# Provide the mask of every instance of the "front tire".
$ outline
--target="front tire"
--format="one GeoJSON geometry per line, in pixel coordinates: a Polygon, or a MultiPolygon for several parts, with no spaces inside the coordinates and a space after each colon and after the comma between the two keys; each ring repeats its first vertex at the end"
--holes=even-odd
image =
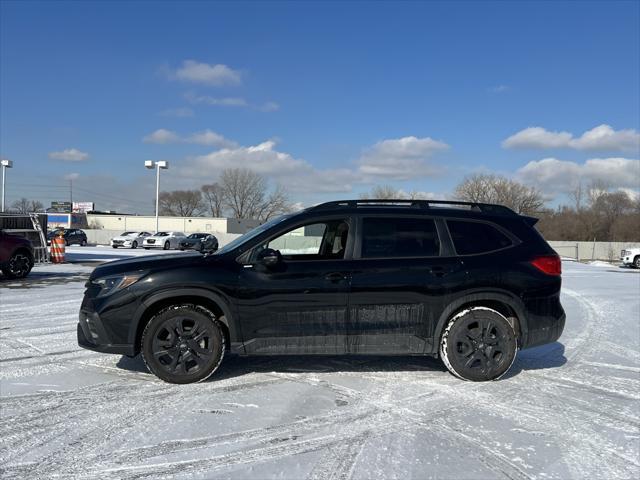
{"type": "Polygon", "coordinates": [[[633,266],[634,264],[635,268],[639,268],[640,270],[640,255],[639,255],[634,258],[633,266]]]}
{"type": "Polygon", "coordinates": [[[137,241],[134,241],[132,244],[132,249],[137,249],[138,245],[137,241]]]}
{"type": "Polygon", "coordinates": [[[146,326],[142,336],[142,356],[149,370],[165,382],[181,384],[200,382],[210,377],[218,368],[226,351],[225,337],[212,312],[200,306],[191,304],[182,304],[169,307],[154,315],[146,326]]]}
{"type": "Polygon", "coordinates": [[[170,242],[168,241],[166,241],[163,247],[164,250],[169,250],[170,248],[170,242]]]}
{"type": "Polygon", "coordinates": [[[475,381],[497,380],[507,372],[515,359],[517,348],[517,341],[514,329],[505,317],[496,311],[485,307],[472,307],[453,316],[449,321],[443,333],[440,345],[440,356],[448,370],[454,375],[464,380],[475,381]]]}
{"type": "Polygon", "coordinates": [[[24,252],[16,252],[11,257],[6,267],[2,269],[3,274],[10,279],[18,279],[25,278],[30,272],[34,264],[33,256],[24,252]]]}
{"type": "Polygon", "coordinates": [[[85,246],[87,246],[87,242],[86,240],[82,240],[80,245],[84,247],[85,246]]]}

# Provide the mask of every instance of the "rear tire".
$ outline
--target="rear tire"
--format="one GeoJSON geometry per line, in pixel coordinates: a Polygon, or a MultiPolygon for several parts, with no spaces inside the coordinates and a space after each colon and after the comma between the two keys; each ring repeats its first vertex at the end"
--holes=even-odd
{"type": "Polygon", "coordinates": [[[464,380],[475,381],[497,380],[505,374],[514,362],[517,350],[517,341],[514,329],[505,317],[496,311],[485,307],[472,307],[456,314],[449,321],[443,333],[440,345],[440,356],[447,369],[454,375],[464,380]]]}
{"type": "Polygon", "coordinates": [[[165,382],[181,384],[200,382],[206,380],[218,369],[226,350],[225,337],[213,313],[200,306],[191,304],[182,304],[169,307],[154,315],[144,329],[142,337],[142,356],[149,370],[165,382]]]}
{"type": "Polygon", "coordinates": [[[635,268],[639,268],[640,270],[640,255],[639,255],[634,258],[633,266],[634,264],[635,268]]]}
{"type": "Polygon", "coordinates": [[[149,247],[144,247],[145,250],[149,250],[151,248],[149,247]]]}
{"type": "Polygon", "coordinates": [[[132,249],[137,249],[138,246],[137,241],[134,241],[132,244],[132,249]]]}
{"type": "Polygon", "coordinates": [[[119,246],[113,245],[112,244],[112,248],[117,249],[118,247],[119,246]]]}
{"type": "Polygon", "coordinates": [[[20,279],[26,277],[34,266],[34,259],[31,254],[19,251],[13,254],[9,260],[6,267],[2,269],[3,274],[10,279],[20,279]]]}
{"type": "Polygon", "coordinates": [[[86,240],[82,240],[80,245],[84,247],[85,246],[87,245],[87,241],[86,240]]]}
{"type": "Polygon", "coordinates": [[[166,241],[163,247],[164,250],[169,250],[170,248],[170,242],[168,241],[166,241]]]}

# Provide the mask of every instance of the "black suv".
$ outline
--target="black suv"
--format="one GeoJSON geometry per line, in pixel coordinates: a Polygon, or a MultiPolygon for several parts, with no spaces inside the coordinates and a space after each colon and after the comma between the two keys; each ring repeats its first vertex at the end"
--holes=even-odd
{"type": "Polygon", "coordinates": [[[449,371],[460,378],[476,381],[497,379],[511,367],[517,350],[556,341],[564,328],[565,314],[560,303],[561,265],[559,257],[533,227],[536,221],[498,205],[436,201],[349,200],[326,203],[274,219],[236,239],[213,254],[178,254],[114,261],[96,268],[90,276],[80,312],[77,342],[87,349],[133,356],[141,352],[148,368],[165,382],[187,383],[205,380],[218,368],[226,351],[249,355],[292,354],[375,354],[440,356],[449,371]]]}
{"type": "Polygon", "coordinates": [[[77,244],[83,246],[87,246],[87,238],[86,234],[82,229],[59,229],[48,232],[47,239],[47,244],[50,245],[53,238],[59,236],[60,230],[64,231],[63,232],[63,237],[65,241],[66,246],[77,244]]]}

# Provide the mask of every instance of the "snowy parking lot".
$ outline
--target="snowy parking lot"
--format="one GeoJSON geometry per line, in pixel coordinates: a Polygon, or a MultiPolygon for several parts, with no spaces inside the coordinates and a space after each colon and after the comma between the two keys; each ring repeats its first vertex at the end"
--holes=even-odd
{"type": "MultiPolygon", "coordinates": [[[[313,357],[227,358],[212,379],[202,384],[179,386],[162,383],[147,371],[142,360],[81,350],[76,343],[77,315],[90,266],[75,264],[37,267],[25,281],[0,280],[0,476],[7,479],[94,478],[372,479],[377,478],[640,478],[640,273],[635,270],[564,262],[563,302],[568,322],[559,343],[520,352],[510,372],[501,381],[486,383],[463,382],[450,375],[436,359],[413,357],[313,357]]],[[[79,247],[68,249],[78,262],[122,254],[108,249],[83,250],[79,247]]]]}

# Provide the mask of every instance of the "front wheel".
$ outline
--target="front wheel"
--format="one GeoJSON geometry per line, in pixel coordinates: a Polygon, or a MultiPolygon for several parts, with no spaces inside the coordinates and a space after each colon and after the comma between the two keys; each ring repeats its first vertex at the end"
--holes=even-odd
{"type": "Polygon", "coordinates": [[[83,239],[84,240],[82,240],[80,245],[84,247],[85,246],[87,245],[87,241],[83,239]]]}
{"type": "Polygon", "coordinates": [[[634,265],[636,268],[640,268],[640,255],[639,255],[634,258],[634,265]]]}
{"type": "Polygon", "coordinates": [[[132,249],[137,249],[138,246],[137,241],[134,241],[132,244],[132,249]]]}
{"type": "Polygon", "coordinates": [[[517,348],[516,335],[514,329],[504,316],[494,310],[484,307],[472,307],[457,314],[450,319],[443,333],[440,345],[440,355],[447,369],[454,375],[464,380],[477,381],[497,380],[507,372],[515,359],[517,348]]]}
{"type": "Polygon", "coordinates": [[[149,250],[151,248],[149,247],[144,247],[145,250],[149,250]]]}
{"type": "Polygon", "coordinates": [[[12,255],[6,267],[2,269],[3,274],[8,278],[15,279],[25,278],[33,268],[34,262],[33,256],[27,253],[21,252],[17,252],[12,255]]]}
{"type": "Polygon", "coordinates": [[[169,250],[170,248],[170,242],[168,241],[166,241],[163,247],[164,250],[169,250]]]}
{"type": "Polygon", "coordinates": [[[183,384],[204,381],[216,371],[222,360],[226,348],[224,335],[215,320],[214,314],[201,306],[190,304],[182,304],[169,307],[154,315],[145,327],[142,338],[142,356],[150,371],[165,382],[183,384]]]}

